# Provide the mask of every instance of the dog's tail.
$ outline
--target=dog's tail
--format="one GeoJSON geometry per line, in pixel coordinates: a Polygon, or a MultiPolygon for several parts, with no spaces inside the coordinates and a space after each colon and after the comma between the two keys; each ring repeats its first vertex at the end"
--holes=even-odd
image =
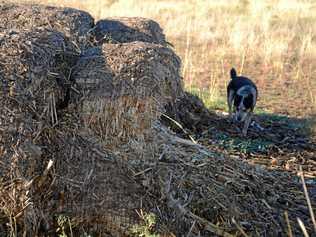
{"type": "Polygon", "coordinates": [[[230,72],[231,79],[235,79],[237,77],[237,73],[235,69],[236,68],[232,68],[230,72]]]}

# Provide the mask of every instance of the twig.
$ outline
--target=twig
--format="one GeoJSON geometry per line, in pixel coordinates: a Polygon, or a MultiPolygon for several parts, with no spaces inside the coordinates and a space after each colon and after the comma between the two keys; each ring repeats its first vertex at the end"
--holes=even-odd
{"type": "Polygon", "coordinates": [[[172,118],[167,115],[163,113],[163,114],[161,115],[165,117],[171,121],[183,131],[183,133],[187,135],[193,143],[197,144],[197,143],[191,135],[186,132],[182,125],[178,122],[172,118]]]}
{"type": "Polygon", "coordinates": [[[153,169],[149,167],[150,168],[148,168],[144,170],[134,174],[133,176],[136,177],[148,172],[149,171],[153,169]]]}
{"type": "Polygon", "coordinates": [[[232,235],[226,232],[221,228],[217,226],[203,218],[196,215],[189,211],[188,210],[187,215],[190,217],[198,221],[204,226],[206,230],[211,232],[219,236],[226,237],[234,237],[234,235],[232,235]]]}
{"type": "Polygon", "coordinates": [[[238,224],[234,218],[232,218],[232,222],[236,225],[237,228],[241,233],[244,237],[249,237],[242,228],[242,227],[238,225],[238,224]]]}
{"type": "Polygon", "coordinates": [[[201,145],[197,143],[195,143],[189,140],[180,138],[175,136],[173,136],[172,138],[171,136],[172,142],[180,143],[184,145],[193,146],[197,148],[200,152],[208,156],[212,155],[211,154],[210,151],[209,151],[204,147],[201,145]]]}
{"type": "Polygon", "coordinates": [[[186,237],[190,237],[191,234],[194,227],[196,223],[196,221],[195,219],[187,235],[186,236],[186,237]]]}
{"type": "Polygon", "coordinates": [[[311,203],[309,195],[307,189],[304,177],[304,172],[303,174],[302,166],[300,166],[300,174],[302,182],[304,192],[308,207],[312,221],[314,227],[315,235],[316,233],[316,222],[314,214],[311,203]]]}
{"type": "Polygon", "coordinates": [[[304,235],[304,237],[309,237],[309,235],[306,229],[304,224],[299,217],[298,219],[297,217],[297,220],[299,224],[299,225],[301,228],[304,235]]]}
{"type": "Polygon", "coordinates": [[[49,160],[48,164],[47,164],[46,168],[43,173],[39,178],[38,183],[38,188],[42,187],[43,184],[46,179],[46,178],[54,163],[54,161],[53,160],[49,160]]]}
{"type": "Polygon", "coordinates": [[[287,233],[289,237],[293,237],[293,235],[291,227],[289,220],[288,213],[286,210],[284,214],[285,215],[285,219],[287,224],[288,229],[288,233],[287,233]]]}

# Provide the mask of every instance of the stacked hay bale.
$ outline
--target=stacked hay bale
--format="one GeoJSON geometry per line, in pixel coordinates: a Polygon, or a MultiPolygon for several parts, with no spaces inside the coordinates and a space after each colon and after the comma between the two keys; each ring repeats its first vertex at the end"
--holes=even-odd
{"type": "MultiPolygon", "coordinates": [[[[84,94],[86,87],[82,89],[83,93],[75,90],[75,82],[72,76],[72,71],[81,55],[76,43],[76,38],[68,37],[63,33],[55,30],[45,21],[38,27],[31,25],[32,21],[51,16],[51,21],[55,22],[52,16],[61,9],[35,7],[38,11],[35,15],[27,14],[35,9],[31,6],[22,6],[10,5],[2,5],[0,40],[0,69],[1,89],[0,100],[2,111],[0,119],[0,151],[1,159],[0,172],[1,176],[0,205],[1,233],[32,236],[47,233],[55,233],[64,218],[71,220],[72,225],[97,233],[109,232],[120,237],[139,220],[135,210],[146,206],[142,200],[144,195],[140,186],[130,178],[128,168],[101,146],[93,133],[85,130],[85,120],[82,121],[81,110],[69,105],[73,101],[71,97],[74,93],[84,94]],[[14,23],[15,18],[19,16],[28,22],[14,23]],[[12,11],[6,11],[13,8],[15,14],[11,15],[12,11]]],[[[63,29],[72,24],[65,20],[63,29]]],[[[137,99],[133,107],[141,106],[137,99]]]]}
{"type": "Polygon", "coordinates": [[[181,80],[179,74],[180,60],[169,48],[156,44],[141,42],[136,42],[117,44],[104,44],[97,48],[91,50],[94,54],[88,53],[82,56],[78,63],[73,75],[80,91],[84,92],[83,109],[87,123],[95,132],[104,137],[118,137],[123,139],[127,139],[145,134],[151,127],[153,122],[158,119],[167,104],[171,106],[182,93],[181,80]]]}
{"type": "Polygon", "coordinates": [[[140,18],[110,18],[105,20],[100,20],[91,31],[92,42],[97,42],[95,47],[84,51],[73,73],[79,91],[83,92],[82,112],[87,125],[103,138],[117,138],[121,140],[128,140],[133,137],[142,138],[149,132],[153,122],[157,120],[168,104],[172,107],[175,101],[183,94],[180,73],[180,60],[174,52],[166,46],[165,38],[159,25],[151,20],[140,18]]]}
{"type": "MultiPolygon", "coordinates": [[[[1,210],[7,217],[23,216],[22,220],[36,228],[39,212],[38,206],[30,204],[31,189],[34,177],[44,170],[48,162],[44,146],[38,142],[44,130],[58,123],[57,106],[64,101],[66,82],[63,72],[65,61],[60,59],[65,57],[67,52],[73,52],[72,47],[62,34],[58,32],[39,30],[13,32],[5,30],[1,32],[2,36],[0,48],[1,94],[0,98],[2,111],[1,122],[1,165],[2,186],[1,195],[1,210]]],[[[71,59],[68,64],[73,64],[71,59]]],[[[21,221],[17,221],[18,226],[21,221]]]]}

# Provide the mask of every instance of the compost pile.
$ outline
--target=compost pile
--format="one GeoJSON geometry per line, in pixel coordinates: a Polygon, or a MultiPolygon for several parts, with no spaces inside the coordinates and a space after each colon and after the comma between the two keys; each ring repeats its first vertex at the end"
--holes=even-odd
{"type": "MultiPolygon", "coordinates": [[[[175,236],[230,236],[246,234],[261,236],[288,235],[289,229],[296,234],[302,233],[295,218],[300,218],[308,232],[312,231],[312,224],[303,192],[295,177],[285,173],[268,171],[256,166],[252,166],[237,158],[234,159],[195,143],[191,136],[181,138],[166,126],[177,122],[171,118],[186,118],[179,106],[186,107],[182,101],[193,108],[197,102],[204,116],[213,117],[197,100],[183,92],[180,74],[181,61],[167,44],[159,24],[143,18],[104,19],[96,23],[89,14],[78,10],[32,5],[19,5],[0,2],[0,69],[1,91],[0,97],[2,112],[0,116],[0,232],[6,235],[27,236],[63,234],[78,236],[85,234],[107,236],[138,236],[153,233],[175,236]]],[[[200,122],[191,110],[189,121],[200,122]]],[[[200,123],[208,127],[207,119],[200,123]]]]}

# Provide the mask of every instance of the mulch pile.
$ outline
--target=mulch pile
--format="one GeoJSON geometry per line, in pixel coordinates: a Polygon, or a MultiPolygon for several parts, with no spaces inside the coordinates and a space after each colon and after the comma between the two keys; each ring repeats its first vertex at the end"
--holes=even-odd
{"type": "Polygon", "coordinates": [[[107,19],[99,22],[102,37],[94,32],[98,28],[90,14],[77,10],[42,6],[9,4],[2,2],[0,6],[0,73],[1,89],[0,100],[2,111],[0,118],[0,232],[11,236],[38,236],[60,234],[78,236],[86,234],[104,236],[137,236],[154,233],[170,236],[241,236],[247,234],[253,236],[288,236],[290,230],[298,236],[302,233],[296,218],[303,222],[308,232],[312,233],[313,226],[304,194],[296,176],[284,172],[270,171],[258,166],[254,166],[237,157],[233,158],[195,142],[191,131],[202,134],[212,123],[213,114],[207,111],[197,97],[183,93],[180,74],[181,61],[166,44],[162,31],[158,24],[150,20],[137,18],[107,19]],[[109,34],[113,40],[101,42],[109,34]],[[181,129],[173,131],[165,125],[181,129]],[[176,132],[182,132],[181,138],[176,132]]]}

